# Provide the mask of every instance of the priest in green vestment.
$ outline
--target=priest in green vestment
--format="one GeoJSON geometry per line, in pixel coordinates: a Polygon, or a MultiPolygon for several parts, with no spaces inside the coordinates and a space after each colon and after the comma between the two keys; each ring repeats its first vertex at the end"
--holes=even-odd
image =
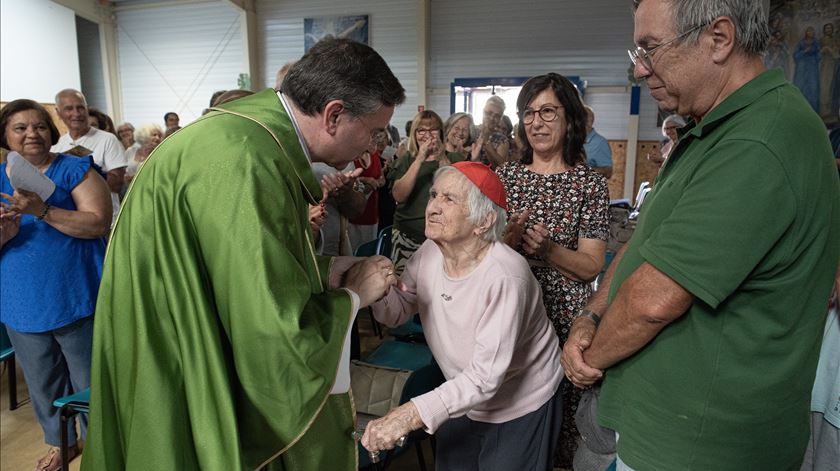
{"type": "Polygon", "coordinates": [[[366,149],[372,132],[386,129],[395,107],[405,100],[404,90],[382,58],[367,46],[345,40],[328,39],[317,44],[288,72],[281,93],[270,89],[221,106],[166,139],[141,167],[128,193],[110,240],[95,317],[89,433],[82,461],[82,470],[225,470],[267,468],[291,470],[351,470],[357,467],[356,445],[351,436],[355,417],[347,384],[336,384],[340,368],[347,368],[345,347],[356,310],[373,302],[396,282],[386,259],[332,259],[315,255],[307,207],[322,200],[322,188],[311,170],[311,162],[324,162],[341,169],[366,149]]]}

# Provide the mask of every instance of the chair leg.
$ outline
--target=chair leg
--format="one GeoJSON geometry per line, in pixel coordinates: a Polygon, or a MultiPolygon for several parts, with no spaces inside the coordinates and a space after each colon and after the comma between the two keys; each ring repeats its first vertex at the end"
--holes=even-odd
{"type": "Polygon", "coordinates": [[[60,452],[61,456],[62,470],[69,470],[69,443],[68,445],[69,437],[68,427],[69,421],[69,417],[72,416],[72,410],[65,405],[60,410],[60,421],[61,425],[60,436],[60,452]]]}
{"type": "Polygon", "coordinates": [[[381,339],[383,338],[382,328],[376,320],[372,312],[373,311],[369,309],[369,313],[373,328],[375,334],[381,339]]]}
{"type": "Polygon", "coordinates": [[[13,355],[9,360],[7,364],[8,372],[9,394],[9,410],[14,410],[18,407],[17,396],[16,371],[16,361],[13,355]]]}
{"type": "Polygon", "coordinates": [[[423,454],[422,445],[422,441],[416,439],[415,443],[415,447],[417,455],[420,471],[427,471],[425,460],[423,454]]]}

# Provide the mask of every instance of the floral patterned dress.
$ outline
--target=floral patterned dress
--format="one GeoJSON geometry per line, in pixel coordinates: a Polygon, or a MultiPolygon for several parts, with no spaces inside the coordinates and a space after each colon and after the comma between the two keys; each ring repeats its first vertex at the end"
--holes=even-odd
{"type": "MultiPolygon", "coordinates": [[[[562,173],[545,175],[533,172],[520,162],[510,162],[497,169],[497,173],[505,187],[510,214],[517,214],[530,208],[531,212],[525,228],[541,222],[550,232],[552,241],[569,249],[577,250],[579,238],[607,241],[609,233],[608,216],[609,197],[606,179],[582,163],[562,173]]],[[[571,280],[540,258],[525,254],[521,247],[515,248],[529,260],[534,275],[541,285],[547,314],[554,327],[562,345],[567,340],[573,317],[587,302],[592,293],[590,283],[571,280]]],[[[566,380],[561,385],[563,397],[563,424],[555,462],[556,466],[572,469],[572,460],[580,438],[573,418],[582,392],[566,380]]]]}

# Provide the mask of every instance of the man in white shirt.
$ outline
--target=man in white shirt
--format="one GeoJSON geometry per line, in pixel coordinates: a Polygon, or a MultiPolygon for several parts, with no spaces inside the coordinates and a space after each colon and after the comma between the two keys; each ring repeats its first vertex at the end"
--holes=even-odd
{"type": "Polygon", "coordinates": [[[122,144],[115,135],[90,126],[88,122],[88,108],[85,97],[80,91],[72,89],[64,89],[55,96],[56,108],[60,118],[68,129],[68,133],[61,136],[58,142],[51,148],[51,152],[65,152],[80,145],[90,151],[94,162],[107,174],[106,178],[112,193],[113,217],[114,223],[119,210],[119,194],[123,189],[125,169],[127,162],[122,144]]]}

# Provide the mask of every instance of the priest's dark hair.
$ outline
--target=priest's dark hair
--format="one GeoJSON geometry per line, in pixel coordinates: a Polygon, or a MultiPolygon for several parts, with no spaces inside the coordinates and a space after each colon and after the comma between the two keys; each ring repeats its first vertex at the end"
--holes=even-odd
{"type": "Polygon", "coordinates": [[[369,46],[346,39],[337,39],[329,37],[318,42],[298,61],[291,67],[282,83],[281,90],[287,97],[291,98],[306,115],[312,116],[322,111],[328,102],[335,100],[343,100],[345,108],[352,116],[359,116],[375,112],[383,106],[397,106],[405,101],[405,90],[381,56],[369,46]]]}
{"type": "Polygon", "coordinates": [[[9,149],[6,137],[6,129],[12,116],[22,111],[35,110],[45,122],[50,131],[51,141],[51,145],[55,145],[60,138],[60,134],[49,113],[44,106],[32,100],[26,99],[18,99],[8,103],[0,111],[0,147],[9,149]]]}

